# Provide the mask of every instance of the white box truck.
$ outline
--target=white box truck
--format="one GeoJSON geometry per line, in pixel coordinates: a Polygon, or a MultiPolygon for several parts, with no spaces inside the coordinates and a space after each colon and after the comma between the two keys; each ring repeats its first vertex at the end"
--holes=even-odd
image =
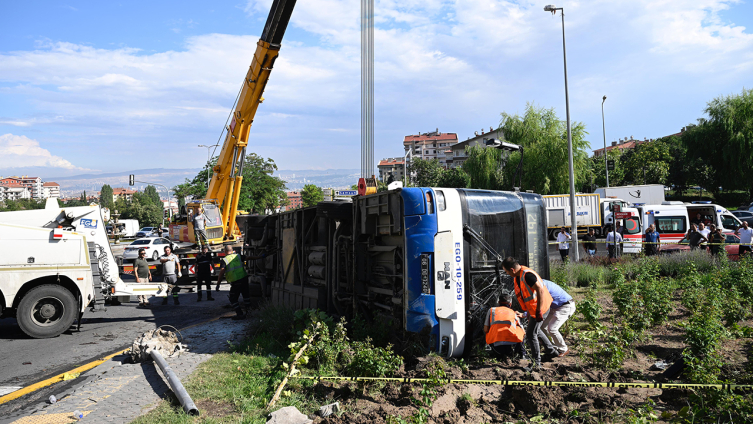
{"type": "Polygon", "coordinates": [[[660,184],[650,184],[646,185],[634,185],[624,186],[606,187],[596,188],[595,193],[600,195],[603,200],[612,198],[619,199],[635,205],[654,204],[662,204],[665,200],[665,187],[660,184]]]}
{"type": "MultiPolygon", "coordinates": [[[[576,222],[579,234],[587,232],[589,228],[594,227],[598,233],[602,226],[601,202],[599,194],[575,194],[576,222]]],[[[561,227],[564,226],[570,229],[571,225],[570,194],[563,194],[561,195],[549,195],[543,196],[546,204],[548,233],[551,238],[555,238],[561,227]]]]}

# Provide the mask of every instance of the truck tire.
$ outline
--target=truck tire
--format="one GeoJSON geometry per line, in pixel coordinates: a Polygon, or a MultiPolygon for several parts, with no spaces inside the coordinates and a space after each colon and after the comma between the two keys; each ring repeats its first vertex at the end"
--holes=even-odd
{"type": "Polygon", "coordinates": [[[349,202],[329,201],[322,201],[317,204],[316,216],[332,219],[339,220],[349,219],[352,218],[352,212],[353,204],[349,202]]]}
{"type": "Polygon", "coordinates": [[[19,325],[23,332],[33,338],[47,338],[56,337],[71,327],[78,313],[78,304],[73,294],[64,287],[57,285],[43,285],[34,288],[25,294],[19,304],[16,316],[19,325]]]}

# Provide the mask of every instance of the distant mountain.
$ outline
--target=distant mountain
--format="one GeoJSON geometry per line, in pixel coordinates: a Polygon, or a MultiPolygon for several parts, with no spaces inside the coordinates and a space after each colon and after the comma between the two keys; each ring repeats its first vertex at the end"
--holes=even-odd
{"type": "MultiPolygon", "coordinates": [[[[95,174],[93,173],[69,176],[63,176],[43,178],[44,181],[53,181],[60,184],[63,197],[78,196],[84,191],[91,193],[99,191],[104,183],[113,187],[128,187],[129,174],[134,174],[136,180],[146,182],[136,184],[133,189],[142,190],[149,184],[161,184],[171,189],[176,185],[182,183],[187,179],[193,179],[200,169],[196,168],[176,169],[154,168],[120,172],[95,174]]],[[[278,170],[275,175],[286,181],[288,190],[295,191],[302,189],[305,184],[314,184],[321,187],[336,188],[347,188],[356,183],[360,175],[360,169],[328,169],[326,170],[278,170]]],[[[161,187],[156,186],[162,195],[164,191],[161,187]]]]}

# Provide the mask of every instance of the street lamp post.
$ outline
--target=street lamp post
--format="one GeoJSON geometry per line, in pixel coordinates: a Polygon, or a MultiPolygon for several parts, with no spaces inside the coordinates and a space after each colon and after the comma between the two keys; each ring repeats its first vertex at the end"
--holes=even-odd
{"type": "Polygon", "coordinates": [[[607,97],[608,96],[603,95],[602,108],[602,115],[603,127],[604,147],[604,151],[603,151],[605,159],[606,184],[607,189],[609,187],[609,183],[607,154],[606,143],[605,130],[604,109],[604,103],[607,97]]]}
{"type": "MultiPolygon", "coordinates": [[[[208,154],[207,161],[207,166],[209,170],[210,168],[210,150],[212,147],[216,147],[220,145],[218,144],[214,145],[198,145],[198,147],[203,147],[207,148],[207,156],[208,154]]],[[[207,190],[209,186],[211,172],[208,172],[207,177],[207,190]]]]}
{"type": "Polygon", "coordinates": [[[565,37],[564,16],[564,12],[563,8],[558,8],[553,5],[546,5],[543,10],[551,12],[554,15],[558,9],[561,13],[562,19],[563,45],[564,69],[564,73],[566,104],[567,132],[569,172],[570,192],[570,202],[571,228],[573,248],[573,259],[577,262],[579,259],[577,224],[575,206],[575,185],[574,174],[573,153],[571,129],[570,119],[568,86],[567,75],[566,50],[565,37]]]}

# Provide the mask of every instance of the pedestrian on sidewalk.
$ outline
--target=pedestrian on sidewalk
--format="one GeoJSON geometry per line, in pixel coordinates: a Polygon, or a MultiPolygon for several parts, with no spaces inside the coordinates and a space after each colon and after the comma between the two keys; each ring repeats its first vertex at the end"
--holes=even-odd
{"type": "Polygon", "coordinates": [[[197,271],[196,275],[197,281],[197,302],[202,300],[202,286],[205,285],[207,293],[207,300],[212,301],[216,300],[212,297],[211,286],[211,274],[213,261],[212,254],[209,250],[208,246],[204,245],[202,248],[201,253],[196,257],[197,265],[197,271]]]}
{"type": "MultiPolygon", "coordinates": [[[[508,257],[501,263],[506,273],[514,278],[514,286],[516,297],[522,309],[528,313],[529,318],[526,333],[528,342],[531,348],[531,365],[528,369],[540,368],[542,359],[539,341],[543,342],[545,351],[544,360],[549,360],[553,357],[559,356],[559,352],[552,344],[542,330],[542,325],[549,315],[552,298],[542,279],[534,270],[520,265],[514,257],[508,257]]],[[[516,313],[519,317],[524,315],[521,313],[516,313]]]]}
{"type": "MultiPolygon", "coordinates": [[[[137,281],[139,283],[145,284],[152,280],[152,277],[146,257],[146,253],[145,249],[141,248],[138,251],[138,258],[134,262],[134,266],[133,271],[137,281]]],[[[139,307],[144,308],[149,307],[149,301],[145,295],[138,295],[139,307]]]]}
{"type": "Polygon", "coordinates": [[[494,307],[487,311],[483,329],[486,336],[485,338],[486,344],[490,346],[494,357],[498,359],[507,358],[513,358],[516,352],[521,359],[528,359],[524,345],[525,335],[525,331],[522,327],[519,319],[511,308],[512,306],[512,297],[508,294],[502,294],[499,298],[497,307],[494,307]]]}
{"type": "MultiPolygon", "coordinates": [[[[165,246],[164,249],[165,254],[160,257],[160,261],[163,266],[163,274],[164,282],[168,284],[168,294],[172,294],[173,300],[175,305],[180,305],[178,295],[180,288],[177,284],[177,280],[182,277],[180,262],[178,257],[173,254],[170,246],[165,246]]],[[[162,300],[162,305],[167,305],[168,301],[167,296],[162,300]]]]}
{"type": "Polygon", "coordinates": [[[618,232],[609,231],[606,237],[606,241],[608,253],[608,257],[611,259],[616,257],[617,247],[615,247],[621,245],[623,240],[622,235],[618,232]]]}
{"type": "Polygon", "coordinates": [[[558,356],[561,357],[567,355],[569,351],[568,347],[559,329],[576,311],[576,305],[572,298],[562,287],[551,281],[547,280],[543,280],[546,288],[551,295],[552,299],[549,315],[544,321],[542,325],[543,332],[551,339],[552,344],[559,352],[558,356]]]}
{"type": "Polygon", "coordinates": [[[644,252],[646,256],[651,256],[655,255],[659,252],[660,248],[660,234],[656,230],[654,224],[651,224],[646,230],[644,237],[644,252]]]}
{"type": "Polygon", "coordinates": [[[740,257],[746,252],[751,253],[751,242],[753,239],[753,229],[749,227],[748,221],[742,221],[742,227],[738,228],[735,233],[740,239],[739,253],[740,257]]]}
{"type": "Polygon", "coordinates": [[[596,255],[597,249],[596,241],[595,232],[593,228],[589,228],[588,233],[583,238],[583,246],[586,253],[589,257],[593,257],[596,255]]]}
{"type": "Polygon", "coordinates": [[[568,241],[571,239],[571,235],[566,232],[566,227],[563,226],[557,236],[557,242],[559,242],[559,251],[562,261],[565,262],[569,257],[569,251],[570,245],[568,241]]]}
{"type": "Polygon", "coordinates": [[[232,245],[225,245],[225,255],[222,259],[220,272],[218,276],[218,284],[225,277],[231,286],[229,297],[231,305],[236,312],[236,316],[231,319],[240,320],[246,318],[246,313],[240,305],[239,299],[242,294],[246,312],[251,308],[250,290],[247,274],[245,270],[243,258],[233,250],[232,245]]]}

